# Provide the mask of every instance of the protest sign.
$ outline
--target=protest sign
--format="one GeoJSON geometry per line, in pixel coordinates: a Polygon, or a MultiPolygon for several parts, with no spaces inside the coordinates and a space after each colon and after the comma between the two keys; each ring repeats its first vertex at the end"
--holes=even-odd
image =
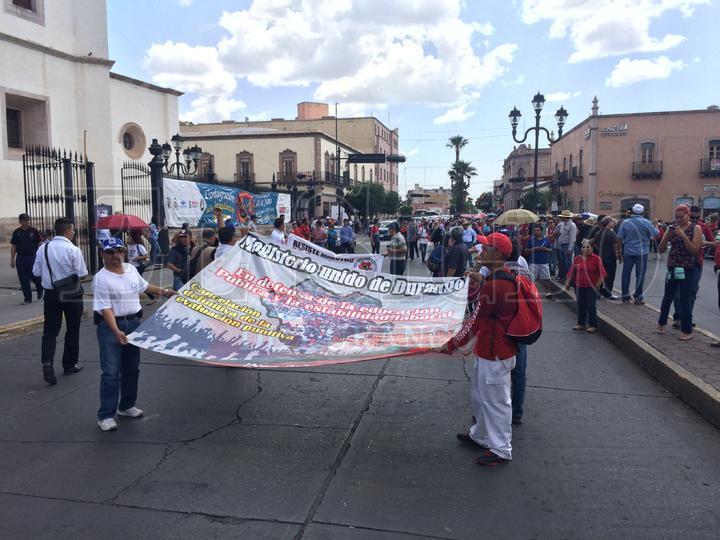
{"type": "Polygon", "coordinates": [[[294,234],[288,236],[287,244],[294,250],[310,254],[320,259],[327,261],[332,261],[336,266],[348,267],[366,271],[381,272],[385,256],[377,254],[337,254],[332,251],[317,245],[294,234]]]}
{"type": "Polygon", "coordinates": [[[440,346],[459,330],[464,316],[467,294],[466,278],[413,278],[352,269],[311,253],[300,251],[253,234],[242,239],[229,253],[211,263],[128,337],[131,343],[150,350],[213,364],[243,367],[293,367],[343,363],[416,353],[440,346]]]}
{"type": "Polygon", "coordinates": [[[290,216],[290,195],[274,192],[253,194],[236,187],[164,178],[163,183],[166,224],[170,227],[181,227],[183,223],[187,223],[192,227],[217,227],[213,212],[213,208],[220,208],[224,216],[236,223],[247,220],[250,215],[256,215],[259,224],[272,224],[275,218],[285,214],[287,220],[290,216]]]}

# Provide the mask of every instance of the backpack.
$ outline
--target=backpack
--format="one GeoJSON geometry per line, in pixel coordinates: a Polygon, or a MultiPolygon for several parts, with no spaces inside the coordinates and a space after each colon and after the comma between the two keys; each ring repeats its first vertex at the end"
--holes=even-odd
{"type": "Polygon", "coordinates": [[[210,260],[214,261],[217,247],[207,246],[197,251],[195,256],[192,257],[188,263],[188,280],[193,277],[198,273],[197,265],[204,251],[209,248],[213,250],[210,255],[210,260]]]}
{"type": "Polygon", "coordinates": [[[507,328],[506,333],[509,339],[516,343],[528,345],[535,343],[539,338],[542,332],[542,305],[538,289],[531,279],[525,275],[503,270],[495,273],[492,279],[503,279],[511,281],[517,284],[517,311],[507,328]]]}
{"type": "Polygon", "coordinates": [[[426,263],[427,268],[433,273],[438,270],[441,264],[440,258],[442,254],[442,246],[437,246],[439,247],[434,248],[427,260],[426,263]]]}

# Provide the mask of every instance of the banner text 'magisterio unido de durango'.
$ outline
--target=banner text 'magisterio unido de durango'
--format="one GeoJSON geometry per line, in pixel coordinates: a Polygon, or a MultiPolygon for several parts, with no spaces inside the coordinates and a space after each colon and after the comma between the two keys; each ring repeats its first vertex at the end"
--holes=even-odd
{"type": "Polygon", "coordinates": [[[150,350],[213,364],[243,367],[290,367],[345,363],[422,352],[440,346],[460,329],[466,305],[467,285],[465,278],[420,278],[397,276],[355,269],[346,264],[336,264],[330,259],[274,243],[270,239],[252,234],[242,239],[230,252],[213,262],[187,284],[129,337],[131,343],[150,350]]]}

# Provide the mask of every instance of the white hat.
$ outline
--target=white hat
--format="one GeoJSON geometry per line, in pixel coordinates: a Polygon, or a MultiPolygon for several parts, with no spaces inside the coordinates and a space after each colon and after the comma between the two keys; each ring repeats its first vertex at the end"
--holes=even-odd
{"type": "Polygon", "coordinates": [[[645,210],[643,205],[639,204],[635,204],[632,208],[633,213],[638,214],[642,214],[644,211],[645,210]]]}

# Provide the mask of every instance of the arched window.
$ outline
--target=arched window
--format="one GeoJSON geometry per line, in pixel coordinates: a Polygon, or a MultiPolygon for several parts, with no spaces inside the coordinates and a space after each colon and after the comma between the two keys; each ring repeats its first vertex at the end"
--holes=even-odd
{"type": "Polygon", "coordinates": [[[236,154],[236,182],[241,183],[246,185],[254,183],[254,163],[253,154],[244,150],[236,154]]]}
{"type": "Polygon", "coordinates": [[[286,180],[292,180],[296,179],[297,173],[297,153],[289,149],[287,149],[279,154],[279,166],[280,178],[286,180]]]}
{"type": "Polygon", "coordinates": [[[642,164],[651,164],[655,162],[656,151],[656,147],[655,143],[651,142],[645,142],[640,145],[640,154],[642,164]]]}
{"type": "Polygon", "coordinates": [[[525,179],[526,177],[526,173],[525,169],[521,167],[521,168],[518,169],[517,173],[517,177],[520,178],[525,179]]]}
{"type": "Polygon", "coordinates": [[[362,166],[361,173],[361,181],[364,182],[365,182],[365,168],[366,167],[362,166]]]}
{"type": "Polygon", "coordinates": [[[373,170],[374,169],[370,168],[369,173],[369,180],[371,184],[373,181],[373,170]]]}
{"type": "Polygon", "coordinates": [[[357,182],[358,180],[358,168],[357,164],[354,164],[353,179],[353,180],[357,182]]]}

